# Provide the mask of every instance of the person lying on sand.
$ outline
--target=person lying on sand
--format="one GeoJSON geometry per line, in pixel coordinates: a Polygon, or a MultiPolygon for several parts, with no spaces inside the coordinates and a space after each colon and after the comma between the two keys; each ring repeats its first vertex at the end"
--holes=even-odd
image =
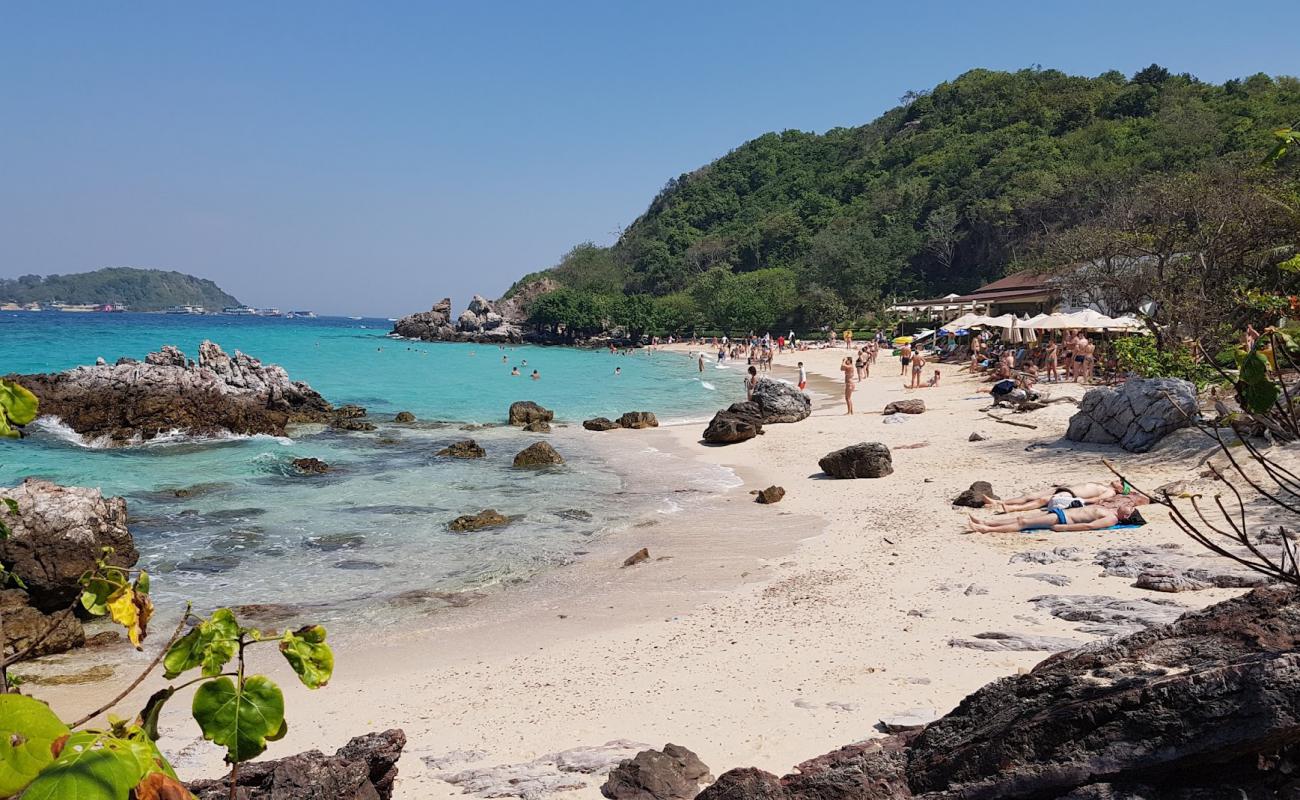
{"type": "Polygon", "coordinates": [[[1020,514],[998,515],[982,521],[968,515],[968,530],[973,532],[996,533],[1046,529],[1058,532],[1100,530],[1123,524],[1144,525],[1145,521],[1138,511],[1135,503],[1116,509],[1101,505],[1087,505],[1075,508],[1059,508],[1053,511],[1020,514]]]}
{"type": "Polygon", "coordinates": [[[1085,483],[1074,486],[1062,486],[1047,490],[1026,494],[1018,497],[1001,500],[985,498],[984,507],[997,510],[1002,513],[1020,512],[1041,509],[1047,506],[1054,496],[1063,493],[1068,493],[1086,504],[1092,504],[1117,495],[1129,495],[1133,489],[1121,480],[1115,480],[1107,483],[1085,483]]]}

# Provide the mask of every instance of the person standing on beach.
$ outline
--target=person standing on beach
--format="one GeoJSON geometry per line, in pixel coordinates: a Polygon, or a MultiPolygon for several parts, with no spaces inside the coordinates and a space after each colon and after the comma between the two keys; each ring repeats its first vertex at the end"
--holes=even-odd
{"type": "Polygon", "coordinates": [[[842,362],[841,367],[845,384],[844,397],[846,405],[846,415],[851,415],[854,413],[853,408],[852,397],[856,384],[856,379],[853,361],[852,357],[845,357],[842,362]]]}
{"type": "Polygon", "coordinates": [[[1059,382],[1058,365],[1058,344],[1053,339],[1047,346],[1045,358],[1047,378],[1049,382],[1059,382]]]}
{"type": "Polygon", "coordinates": [[[867,361],[863,350],[866,348],[862,348],[857,354],[854,364],[856,369],[857,379],[860,381],[866,377],[867,361]]]}
{"type": "Polygon", "coordinates": [[[912,355],[912,349],[910,344],[904,343],[900,349],[900,376],[904,376],[910,363],[912,355]]]}
{"type": "Polygon", "coordinates": [[[927,361],[918,349],[912,358],[911,369],[911,388],[920,388],[922,377],[922,371],[927,361]]]}
{"type": "Polygon", "coordinates": [[[803,362],[801,360],[798,364],[798,373],[799,375],[798,388],[802,391],[806,390],[807,384],[807,372],[803,362]]]}
{"type": "Polygon", "coordinates": [[[851,328],[846,328],[843,335],[844,343],[846,348],[851,348],[853,343],[853,332],[851,328]]]}

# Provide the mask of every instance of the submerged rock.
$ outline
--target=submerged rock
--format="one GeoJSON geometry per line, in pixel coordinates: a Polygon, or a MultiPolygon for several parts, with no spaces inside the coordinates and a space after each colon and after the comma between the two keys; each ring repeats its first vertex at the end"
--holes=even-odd
{"type": "MultiPolygon", "coordinates": [[[[238,772],[237,789],[239,800],[390,800],[398,772],[397,765],[406,742],[405,734],[399,728],[355,737],[331,756],[313,750],[280,759],[242,763],[238,772]]],[[[215,779],[192,781],[188,787],[198,800],[226,800],[231,795],[227,776],[215,779]]]]}
{"type": "Polygon", "coordinates": [[[456,532],[469,532],[481,530],[490,527],[503,526],[509,524],[509,518],[493,509],[485,509],[477,514],[471,515],[461,515],[448,524],[449,530],[456,532]]]}
{"type": "Polygon", "coordinates": [[[541,420],[533,420],[522,427],[524,431],[538,433],[551,433],[551,427],[548,422],[541,420]]]}
{"type": "Polygon", "coordinates": [[[892,459],[889,449],[884,444],[877,442],[865,442],[846,447],[828,454],[820,459],[818,463],[824,473],[834,478],[878,478],[892,474],[892,459]]]}
{"type": "Polygon", "coordinates": [[[585,420],[582,424],[584,429],[594,431],[608,431],[620,428],[620,424],[604,417],[596,417],[596,418],[585,420]]]}
{"type": "Polygon", "coordinates": [[[560,465],[565,463],[561,455],[547,442],[538,441],[518,453],[513,460],[513,466],[517,468],[528,468],[541,466],[560,465]]]}
{"type": "Polygon", "coordinates": [[[412,412],[406,411],[400,411],[395,415],[394,420],[397,423],[406,424],[413,423],[417,420],[415,416],[412,412]]]}
{"type": "Polygon", "coordinates": [[[292,465],[297,472],[304,475],[319,474],[323,474],[331,470],[330,465],[319,459],[313,457],[293,458],[292,465]]]}
{"type": "Polygon", "coordinates": [[[1071,417],[1065,437],[1072,441],[1106,444],[1118,444],[1129,452],[1141,453],[1149,451],[1163,438],[1174,431],[1189,426],[1199,415],[1197,396],[1194,385],[1188,381],[1174,378],[1157,378],[1147,379],[1131,378],[1117,388],[1101,387],[1088,390],[1079,406],[1079,411],[1071,417]]]}
{"type": "Polygon", "coordinates": [[[330,404],[304,382],[292,381],[282,367],[267,364],[238,351],[230,357],[216,344],[205,340],[200,346],[198,363],[189,360],[177,348],[168,346],[146,358],[145,362],[79,367],[57,374],[10,376],[39,396],[41,415],[57,417],[79,434],[120,444],[149,439],[174,431],[199,437],[225,433],[285,435],[285,425],[297,421],[326,421],[331,410],[330,404]]]}
{"type": "Polygon", "coordinates": [[[537,421],[549,423],[554,420],[554,412],[532,401],[515,401],[508,409],[508,424],[514,426],[524,426],[537,421]]]}
{"type": "Polygon", "coordinates": [[[651,749],[642,751],[632,758],[621,763],[611,771],[607,780],[600,788],[601,794],[611,800],[689,800],[695,796],[701,782],[711,782],[708,767],[689,749],[669,743],[660,751],[651,749]]]}
{"type": "Polygon", "coordinates": [[[453,443],[437,452],[438,456],[465,459],[484,458],[487,452],[473,439],[466,439],[453,443]]]}
{"type": "Polygon", "coordinates": [[[645,411],[635,411],[633,412],[627,412],[621,415],[618,421],[618,426],[622,428],[633,429],[641,429],[653,427],[658,427],[658,422],[654,413],[645,411]]]}

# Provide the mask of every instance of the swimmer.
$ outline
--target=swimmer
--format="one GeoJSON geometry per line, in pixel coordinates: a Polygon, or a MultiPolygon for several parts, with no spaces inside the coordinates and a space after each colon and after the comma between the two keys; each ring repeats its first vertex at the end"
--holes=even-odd
{"type": "Polygon", "coordinates": [[[614,373],[616,376],[621,375],[621,367],[616,366],[614,373]]]}
{"type": "Polygon", "coordinates": [[[532,380],[540,380],[540,376],[539,372],[535,369],[530,376],[532,380]]]}
{"type": "Polygon", "coordinates": [[[509,373],[513,376],[520,376],[520,372],[518,367],[513,367],[511,373],[509,373]]]}

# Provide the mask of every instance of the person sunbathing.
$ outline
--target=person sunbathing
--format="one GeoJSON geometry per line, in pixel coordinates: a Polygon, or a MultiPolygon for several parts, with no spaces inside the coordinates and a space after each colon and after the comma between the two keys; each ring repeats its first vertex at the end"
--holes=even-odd
{"type": "Polygon", "coordinates": [[[1064,492],[1074,496],[1087,505],[1118,495],[1130,495],[1133,488],[1118,479],[1107,483],[1085,483],[1074,486],[1059,486],[1052,489],[1023,495],[1018,497],[1001,500],[986,498],[983,506],[1004,513],[1027,511],[1041,509],[1047,506],[1054,496],[1064,492]]]}
{"type": "Polygon", "coordinates": [[[968,529],[972,532],[993,533],[1016,532],[1030,530],[1049,530],[1059,532],[1101,530],[1121,524],[1144,525],[1145,521],[1134,504],[1116,509],[1101,505],[1086,505],[1074,508],[1058,508],[1053,511],[1020,514],[998,515],[982,521],[968,515],[968,529]]]}

